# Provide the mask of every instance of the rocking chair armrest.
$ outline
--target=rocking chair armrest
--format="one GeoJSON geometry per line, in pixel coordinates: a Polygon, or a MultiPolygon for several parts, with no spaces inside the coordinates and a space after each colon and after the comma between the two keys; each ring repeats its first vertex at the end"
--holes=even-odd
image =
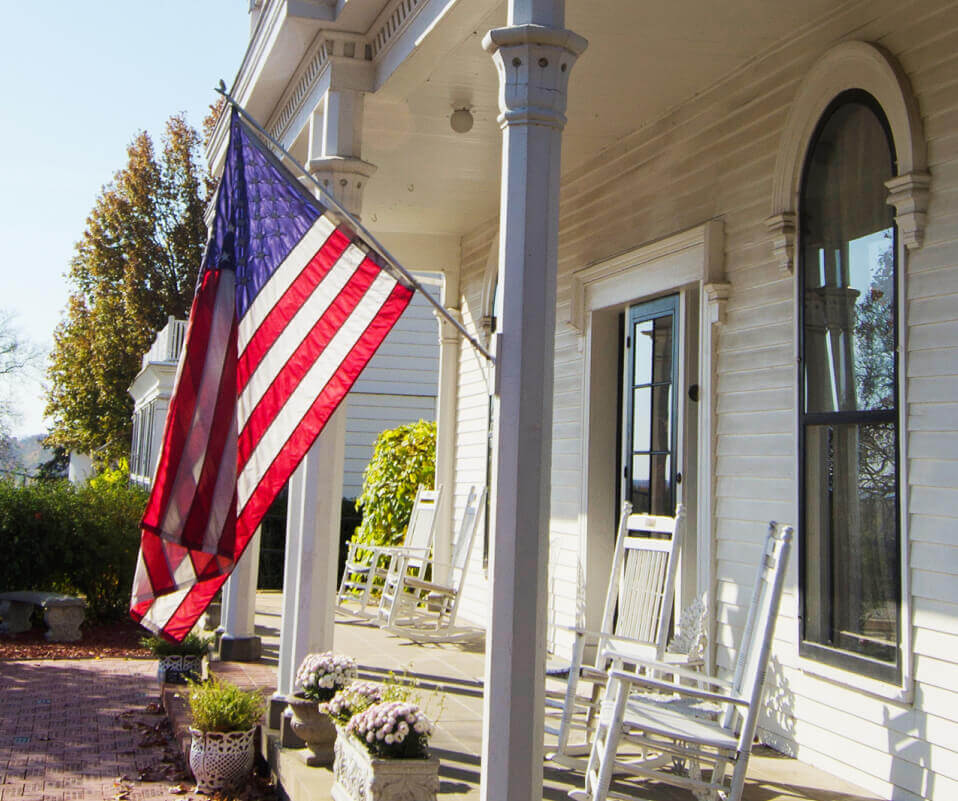
{"type": "Polygon", "coordinates": [[[626,650],[618,650],[614,647],[605,649],[602,656],[606,660],[615,659],[633,666],[636,674],[645,676],[657,673],[666,673],[676,677],[719,688],[726,691],[731,690],[731,685],[728,681],[670,662],[656,660],[644,659],[626,650]]]}
{"type": "Polygon", "coordinates": [[[418,589],[428,590],[432,593],[453,596],[458,592],[452,587],[421,579],[414,577],[406,577],[405,584],[418,589]]]}
{"type": "Polygon", "coordinates": [[[430,547],[403,546],[375,546],[380,555],[412,557],[420,556],[425,558],[429,555],[430,547]]]}
{"type": "Polygon", "coordinates": [[[730,703],[737,706],[748,707],[750,702],[740,697],[722,693],[711,692],[693,687],[650,678],[645,675],[633,673],[629,671],[615,669],[609,672],[610,679],[622,681],[631,685],[637,685],[654,690],[711,701],[718,703],[730,703]]]}
{"type": "Polygon", "coordinates": [[[571,626],[560,624],[555,624],[554,628],[574,634],[577,639],[583,639],[590,642],[597,642],[601,637],[605,636],[602,632],[594,630],[590,630],[575,626],[571,626]]]}

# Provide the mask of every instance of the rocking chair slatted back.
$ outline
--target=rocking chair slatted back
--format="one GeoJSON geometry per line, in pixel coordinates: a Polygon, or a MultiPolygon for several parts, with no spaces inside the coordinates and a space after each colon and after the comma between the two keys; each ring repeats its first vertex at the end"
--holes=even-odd
{"type": "MultiPolygon", "coordinates": [[[[601,627],[605,636],[623,637],[647,643],[659,659],[665,650],[671,617],[684,508],[679,504],[674,518],[631,513],[630,504],[624,503],[601,627]]],[[[599,653],[604,647],[606,642],[599,642],[599,653]]]]}
{"type": "Polygon", "coordinates": [[[727,704],[722,716],[722,726],[739,732],[741,738],[749,740],[740,747],[749,747],[754,729],[766,673],[771,645],[793,533],[792,528],[771,521],[759,565],[731,685],[731,694],[748,702],[744,716],[735,705],[727,704]]]}
{"type": "Polygon", "coordinates": [[[456,536],[451,557],[451,566],[453,571],[463,572],[470,555],[474,537],[478,527],[478,519],[481,513],[485,495],[485,487],[478,494],[475,485],[470,490],[465,506],[462,520],[456,536]]]}

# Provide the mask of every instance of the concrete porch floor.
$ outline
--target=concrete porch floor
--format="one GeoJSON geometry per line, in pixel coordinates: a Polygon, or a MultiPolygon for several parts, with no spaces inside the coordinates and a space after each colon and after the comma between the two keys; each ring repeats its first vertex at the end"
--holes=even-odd
{"type": "MultiPolygon", "coordinates": [[[[440,798],[479,799],[484,659],[481,638],[471,644],[418,645],[380,630],[374,625],[337,614],[334,639],[334,650],[355,657],[364,678],[384,678],[391,672],[416,680],[429,712],[435,714],[437,704],[442,704],[431,749],[440,757],[440,798]]],[[[752,754],[743,801],[877,801],[878,797],[829,774],[761,746],[752,754]]],[[[263,656],[258,663],[214,662],[214,672],[244,686],[272,690],[275,686],[282,595],[277,592],[258,593],[256,615],[257,633],[263,638],[263,656]]],[[[279,748],[270,737],[269,758],[279,777],[285,795],[293,801],[320,801],[331,798],[332,773],[328,769],[306,767],[300,750],[279,748]]],[[[582,774],[557,767],[545,762],[543,799],[563,801],[569,790],[582,788],[582,774]]],[[[660,785],[645,785],[644,797],[652,801],[693,801],[691,793],[660,785]]],[[[550,749],[551,739],[547,734],[546,751],[550,749]]]]}

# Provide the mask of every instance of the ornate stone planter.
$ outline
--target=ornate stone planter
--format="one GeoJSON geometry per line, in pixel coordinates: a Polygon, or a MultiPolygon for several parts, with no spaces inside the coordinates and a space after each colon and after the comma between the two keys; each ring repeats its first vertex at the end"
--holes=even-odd
{"type": "Polygon", "coordinates": [[[197,792],[212,794],[220,791],[235,789],[245,784],[252,770],[254,762],[254,737],[257,731],[255,727],[249,730],[223,733],[213,732],[204,733],[194,728],[189,729],[192,737],[189,760],[190,768],[197,782],[197,792]]]}
{"type": "Polygon", "coordinates": [[[337,738],[337,730],[329,716],[318,711],[318,702],[306,698],[301,693],[289,697],[288,704],[292,714],[290,726],[295,734],[305,742],[310,755],[305,759],[308,766],[324,766],[332,764],[334,755],[334,743],[337,738]]]}
{"type": "Polygon", "coordinates": [[[436,801],[439,784],[438,772],[439,760],[436,756],[425,759],[387,759],[372,757],[358,740],[346,734],[345,729],[337,727],[339,735],[335,742],[335,758],[333,768],[335,782],[332,788],[332,796],[335,801],[436,801]]]}
{"type": "Polygon", "coordinates": [[[185,684],[187,679],[199,680],[203,673],[203,655],[170,655],[159,658],[157,677],[159,683],[178,684],[185,684]]]}

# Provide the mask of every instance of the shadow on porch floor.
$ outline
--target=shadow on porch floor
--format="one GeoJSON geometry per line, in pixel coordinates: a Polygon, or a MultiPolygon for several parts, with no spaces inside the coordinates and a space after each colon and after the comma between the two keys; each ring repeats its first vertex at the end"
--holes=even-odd
{"type": "MultiPolygon", "coordinates": [[[[478,799],[482,726],[481,722],[484,657],[480,643],[418,645],[381,631],[376,626],[337,615],[334,642],[335,651],[353,656],[360,665],[360,676],[377,679],[391,672],[415,679],[423,692],[439,689],[444,700],[432,746],[440,761],[440,798],[478,799]]],[[[878,801],[876,797],[840,779],[766,747],[758,747],[752,757],[743,801],[878,801]]],[[[257,633],[262,636],[264,657],[257,663],[212,663],[215,673],[243,686],[275,689],[281,593],[261,592],[257,598],[257,633]]],[[[273,748],[273,756],[285,792],[292,801],[323,801],[328,798],[333,776],[327,768],[307,768],[296,750],[273,748]]],[[[543,799],[564,801],[568,790],[582,788],[582,774],[545,763],[543,799]]],[[[690,793],[659,785],[645,785],[644,796],[651,801],[693,801],[690,793]]],[[[547,735],[546,750],[552,745],[547,735]]]]}

